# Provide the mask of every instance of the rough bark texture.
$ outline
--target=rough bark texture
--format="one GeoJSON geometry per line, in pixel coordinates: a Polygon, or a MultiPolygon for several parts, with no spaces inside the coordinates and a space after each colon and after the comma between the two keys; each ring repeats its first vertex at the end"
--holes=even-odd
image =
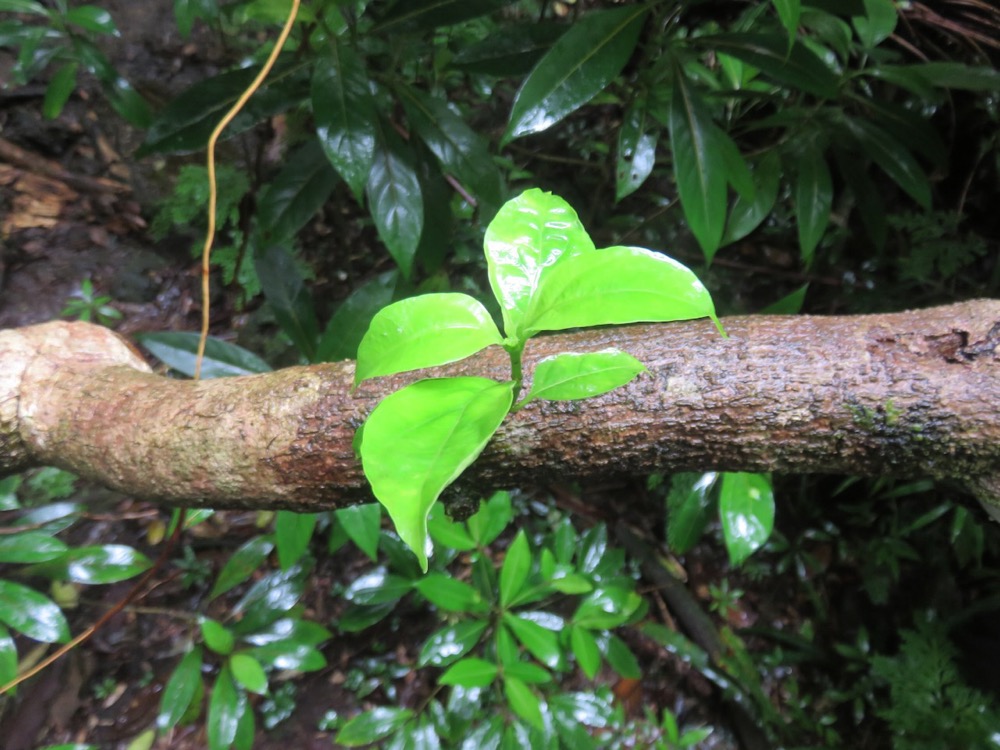
{"type": "MultiPolygon", "coordinates": [[[[580,402],[535,402],[509,418],[463,481],[474,486],[517,486],[552,480],[577,480],[697,469],[914,475],[958,478],[983,499],[996,503],[1000,453],[1000,301],[985,300],[898,314],[840,317],[742,317],[723,320],[730,338],[722,338],[708,321],[635,326],[544,337],[529,344],[525,359],[528,380],[533,360],[561,351],[590,351],[615,346],[636,355],[650,370],[629,385],[599,398],[580,402]]],[[[292,368],[264,375],[197,382],[157,377],[124,341],[102,327],[62,322],[0,332],[0,475],[35,465],[57,465],[134,495],[171,504],[319,510],[371,498],[351,447],[354,430],[379,400],[414,376],[388,378],[368,383],[351,395],[352,362],[292,368]]],[[[459,373],[508,378],[506,354],[491,349],[462,364],[436,370],[435,374],[459,373]]]]}

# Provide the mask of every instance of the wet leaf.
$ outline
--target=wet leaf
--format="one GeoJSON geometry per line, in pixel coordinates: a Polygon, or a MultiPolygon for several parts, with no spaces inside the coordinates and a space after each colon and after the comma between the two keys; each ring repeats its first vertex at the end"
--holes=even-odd
{"type": "Polygon", "coordinates": [[[656,149],[658,134],[652,123],[644,102],[636,101],[630,104],[624,115],[618,138],[616,172],[616,202],[621,200],[639,188],[651,174],[655,164],[656,149]]]}
{"type": "Polygon", "coordinates": [[[196,647],[186,653],[172,673],[164,689],[156,722],[158,730],[165,732],[178,724],[190,707],[201,683],[202,650],[196,647]]]}
{"type": "Polygon", "coordinates": [[[527,580],[531,565],[531,555],[526,535],[522,528],[518,533],[508,549],[501,569],[499,581],[501,607],[509,607],[521,592],[527,580]]]}
{"type": "Polygon", "coordinates": [[[572,619],[573,624],[592,630],[605,630],[620,626],[631,616],[642,603],[642,598],[633,591],[614,586],[608,586],[594,590],[580,604],[572,619]]]}
{"type": "Polygon", "coordinates": [[[488,620],[468,620],[444,627],[433,633],[428,639],[421,650],[418,660],[418,667],[432,666],[437,667],[447,666],[471,651],[478,643],[489,624],[488,620]]]}
{"type": "MultiPolygon", "coordinates": [[[[205,356],[202,366],[201,375],[202,379],[259,373],[272,371],[270,366],[261,358],[246,349],[210,336],[206,344],[205,356]]],[[[157,332],[137,334],[135,337],[143,346],[170,368],[190,377],[194,374],[199,334],[192,332],[157,332]]]]}
{"type": "Polygon", "coordinates": [[[381,507],[378,503],[366,503],[335,510],[336,516],[349,538],[374,562],[377,557],[380,536],[382,512],[381,507]]]}
{"type": "Polygon", "coordinates": [[[274,549],[274,541],[268,536],[256,536],[244,543],[233,553],[229,557],[219,575],[209,595],[210,600],[222,595],[236,586],[249,580],[251,575],[274,549]]]}
{"type": "Polygon", "coordinates": [[[774,516],[774,499],[770,481],[766,475],[751,473],[723,473],[719,500],[720,516],[726,546],[732,565],[738,566],[767,541],[773,528],[774,516]]]}
{"type": "Polygon", "coordinates": [[[450,62],[451,66],[470,73],[509,77],[526,75],[567,29],[566,24],[553,21],[542,20],[519,24],[506,25],[493,31],[481,41],[462,47],[450,62]]]}
{"type": "Polygon", "coordinates": [[[212,651],[221,655],[227,655],[231,653],[235,644],[235,638],[233,632],[217,621],[207,618],[202,618],[200,624],[201,631],[205,645],[212,651]]]}
{"type": "Polygon", "coordinates": [[[716,321],[713,302],[706,288],[689,269],[667,256],[641,248],[619,246],[569,257],[547,270],[543,282],[525,315],[524,329],[529,334],[549,330],[640,322],[660,322],[710,317],[716,321]]]}
{"type": "Polygon", "coordinates": [[[152,564],[148,558],[132,548],[124,545],[99,545],[69,549],[61,558],[34,567],[37,572],[54,579],[69,580],[77,583],[90,584],[105,584],[129,579],[148,569],[152,564]]]}
{"type": "Polygon", "coordinates": [[[507,491],[498,491],[492,495],[466,523],[470,534],[479,546],[486,546],[496,539],[513,519],[513,510],[510,495],[507,491]]]}
{"type": "Polygon", "coordinates": [[[229,663],[234,680],[250,692],[260,695],[266,694],[268,690],[268,681],[266,673],[260,663],[251,655],[247,653],[237,653],[230,656],[229,663]]]}
{"type": "Polygon", "coordinates": [[[81,5],[67,9],[64,17],[65,21],[93,33],[118,36],[119,32],[109,12],[104,9],[94,5],[81,5]]]}
{"type": "Polygon", "coordinates": [[[544,722],[541,709],[541,700],[528,686],[525,682],[515,677],[504,677],[504,692],[510,707],[515,713],[530,725],[540,731],[544,731],[544,722]]]}
{"type": "Polygon", "coordinates": [[[447,669],[437,681],[442,685],[458,685],[468,688],[485,687],[491,684],[499,672],[498,666],[494,663],[478,658],[472,657],[457,662],[447,669]]]}
{"type": "Polygon", "coordinates": [[[491,345],[502,343],[502,337],[486,308],[472,296],[456,293],[424,294],[402,300],[380,310],[374,317],[359,347],[355,376],[356,384],[370,378],[441,365],[463,359],[491,345]]]}
{"type": "Polygon", "coordinates": [[[588,629],[578,626],[573,626],[570,630],[570,642],[576,661],[587,678],[593,680],[600,666],[601,656],[595,637],[588,629]]]}
{"type": "Polygon", "coordinates": [[[0,685],[5,685],[16,677],[18,662],[16,645],[8,630],[0,624],[0,685]]]}
{"type": "Polygon", "coordinates": [[[719,477],[714,471],[706,473],[679,473],[672,476],[670,492],[667,497],[667,539],[670,550],[676,554],[683,554],[690,550],[698,541],[712,517],[713,501],[712,491],[719,477]]]}
{"type": "Polygon", "coordinates": [[[374,409],[364,426],[360,449],[364,470],[377,497],[387,509],[401,538],[416,554],[423,570],[427,568],[427,514],[440,493],[479,455],[508,412],[513,399],[510,384],[470,377],[424,380],[391,394],[374,409]]]}
{"type": "Polygon", "coordinates": [[[209,750],[227,750],[235,741],[241,717],[248,707],[247,695],[235,685],[228,663],[222,669],[216,679],[211,695],[206,723],[209,750]]]}
{"type": "Polygon", "coordinates": [[[502,617],[505,624],[527,651],[539,661],[552,669],[561,670],[564,665],[564,658],[557,633],[544,627],[533,621],[508,612],[502,617]]]}
{"type": "Polygon", "coordinates": [[[281,245],[272,245],[256,255],[254,262],[264,295],[273,312],[280,327],[288,336],[301,355],[311,362],[315,361],[319,329],[312,297],[305,285],[305,278],[291,251],[281,245]]]}
{"type": "Polygon", "coordinates": [[[553,678],[549,672],[537,664],[530,662],[519,661],[504,665],[504,674],[505,678],[516,678],[528,684],[544,684],[552,682],[553,678]]]}
{"type": "Polygon", "coordinates": [[[40,531],[25,531],[16,534],[6,535],[0,535],[0,563],[34,563],[57,559],[67,551],[66,543],[50,535],[40,531]]]}
{"type": "Polygon", "coordinates": [[[630,355],[615,349],[609,349],[598,352],[582,353],[564,353],[547,357],[539,361],[533,374],[531,388],[525,399],[571,400],[590,398],[611,391],[629,382],[646,369],[643,364],[630,355]]]}
{"type": "Polygon", "coordinates": [[[797,158],[798,171],[795,180],[795,209],[801,255],[808,263],[811,259],[816,247],[826,231],[832,210],[833,187],[828,166],[822,153],[816,145],[809,145],[797,158]]]}
{"type": "Polygon", "coordinates": [[[318,519],[318,514],[312,513],[298,513],[293,511],[279,510],[275,522],[275,537],[280,565],[284,570],[299,561],[308,548],[318,519]]]}
{"type": "Polygon", "coordinates": [[[516,138],[545,130],[593,98],[618,76],[633,53],[648,10],[644,4],[591,12],[584,15],[563,35],[539,61],[523,83],[514,100],[509,124],[503,138],[505,143],[516,138]]]}
{"type": "MultiPolygon", "coordinates": [[[[325,157],[319,139],[311,138],[287,158],[281,170],[260,194],[257,203],[257,216],[266,237],[273,241],[290,240],[313,218],[332,193],[340,179],[329,161],[325,157]]],[[[266,281],[265,275],[261,275],[262,282],[266,281]]]]}
{"type": "Polygon", "coordinates": [[[752,173],[755,188],[752,200],[738,195],[731,210],[722,243],[724,245],[737,241],[745,237],[757,228],[771,212],[776,202],[781,174],[780,160],[776,152],[771,151],[757,162],[752,173]]]}
{"type": "Polygon", "coordinates": [[[397,0],[379,20],[375,27],[374,32],[388,35],[408,31],[425,31],[458,23],[492,13],[511,3],[515,0],[397,0]]]}
{"type": "Polygon", "coordinates": [[[434,605],[447,611],[476,613],[483,614],[489,611],[489,604],[483,599],[478,590],[469,584],[440,573],[431,573],[416,581],[415,588],[434,605]]]}
{"type": "Polygon", "coordinates": [[[428,519],[428,531],[433,541],[450,549],[461,551],[468,551],[476,548],[476,543],[467,530],[465,524],[456,522],[448,518],[444,505],[438,501],[433,507],[428,519]]]}
{"type": "Polygon", "coordinates": [[[405,279],[412,274],[413,263],[423,229],[424,215],[422,188],[413,162],[414,158],[408,147],[382,125],[379,129],[379,135],[366,186],[369,206],[379,236],[398,265],[405,279]]]}

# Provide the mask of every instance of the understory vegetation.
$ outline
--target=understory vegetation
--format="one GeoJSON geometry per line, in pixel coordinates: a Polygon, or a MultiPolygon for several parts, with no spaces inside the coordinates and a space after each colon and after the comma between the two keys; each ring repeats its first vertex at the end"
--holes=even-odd
{"type": "MultiPolygon", "coordinates": [[[[358,380],[455,361],[495,343],[511,353],[511,382],[454,383],[466,405],[489,394],[475,437],[456,449],[446,472],[431,466],[401,493],[406,477],[383,481],[399,454],[400,414],[433,407],[386,398],[357,442],[378,502],[317,514],[195,511],[148,595],[106,626],[118,634],[85,690],[98,706],[120,691],[156,686],[145,724],[97,737],[75,723],[44,738],[51,747],[259,747],[319,740],[333,747],[440,748],[987,748],[1000,746],[995,657],[1000,655],[1000,535],[974,500],[954,485],[917,476],[868,478],[706,472],[664,475],[604,486],[501,487],[482,499],[449,488],[509,412],[537,398],[578,399],[622,385],[644,369],[628,352],[561,362],[520,401],[520,352],[528,335],[580,326],[738,314],[861,313],[920,307],[1000,294],[1000,71],[1000,14],[989,3],[850,0],[655,2],[588,0],[313,0],[304,3],[277,67],[223,136],[214,266],[213,327],[202,378],[254,373],[289,365],[358,359],[358,380]],[[687,307],[610,306],[613,278],[577,304],[555,292],[592,273],[585,258],[620,251],[619,276],[696,289],[687,307]],[[566,269],[550,232],[522,241],[521,209],[566,221],[578,268],[534,280],[522,297],[502,291],[527,265],[496,260],[513,245],[540,266],[566,269]],[[381,349],[364,334],[406,320],[439,335],[413,352],[381,349]],[[464,319],[475,319],[475,338],[439,344],[464,319]],[[544,292],[565,317],[539,312],[544,292]]],[[[214,125],[251,82],[290,9],[288,0],[174,0],[179,44],[223,44],[226,60],[162,101],[147,101],[104,50],[105,37],[129,35],[100,4],[0,0],[0,47],[11,56],[11,87],[42,85],[44,116],[57,119],[74,96],[98,97],[143,138],[130,159],[170,173],[170,189],[145,208],[149,242],[170,237],[198,255],[209,186],[201,155],[214,125]]],[[[43,469],[0,480],[0,685],[93,622],[157,557],[178,518],[148,506],[114,526],[102,515],[109,498],[64,471],[43,469]]],[[[171,377],[193,376],[198,334],[148,329],[135,337],[171,377]]],[[[87,277],[63,315],[115,327],[124,307],[87,277]]],[[[0,699],[0,716],[25,709],[22,685],[0,699]]]]}

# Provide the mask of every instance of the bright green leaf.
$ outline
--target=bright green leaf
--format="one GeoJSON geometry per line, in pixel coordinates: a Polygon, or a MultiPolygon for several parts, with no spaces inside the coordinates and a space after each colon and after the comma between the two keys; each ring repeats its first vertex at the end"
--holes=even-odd
{"type": "Polygon", "coordinates": [[[387,509],[401,539],[415,552],[423,570],[427,568],[427,514],[441,491],[458,477],[483,449],[509,411],[513,396],[510,385],[481,378],[465,377],[419,381],[387,397],[374,409],[364,426],[360,449],[364,470],[376,496],[387,509]]]}
{"type": "Polygon", "coordinates": [[[478,590],[469,584],[441,573],[430,573],[416,582],[415,587],[419,592],[433,604],[442,609],[454,612],[467,612],[483,614],[489,611],[489,604],[483,600],[478,590]]]}
{"type": "Polygon", "coordinates": [[[727,550],[732,564],[738,566],[767,541],[773,528],[775,510],[773,493],[770,481],[766,475],[753,473],[723,473],[719,501],[720,517],[727,550]]]}
{"type": "Polygon", "coordinates": [[[445,364],[463,359],[491,345],[502,343],[502,337],[485,307],[471,296],[457,293],[438,293],[408,298],[385,307],[375,315],[359,347],[354,382],[359,383],[365,379],[445,364]]]}
{"type": "Polygon", "coordinates": [[[496,539],[513,519],[513,510],[510,493],[505,491],[497,491],[485,503],[481,505],[479,510],[468,519],[466,523],[471,536],[479,546],[486,546],[496,539]]]}
{"type": "Polygon", "coordinates": [[[520,680],[528,684],[544,684],[552,682],[552,675],[542,667],[532,662],[526,662],[520,661],[511,663],[505,665],[503,670],[505,679],[512,677],[520,680]]]}
{"type": "Polygon", "coordinates": [[[541,59],[523,83],[514,100],[509,124],[503,138],[504,142],[547,129],[590,100],[616,78],[631,57],[638,40],[648,8],[645,4],[590,12],[584,15],[563,35],[541,59]]]}
{"type": "Polygon", "coordinates": [[[336,516],[349,538],[374,562],[377,556],[380,536],[382,512],[379,503],[366,503],[335,510],[336,516]]]}
{"type": "Polygon", "coordinates": [[[438,680],[439,684],[446,685],[459,685],[466,688],[485,687],[492,683],[499,671],[498,665],[478,658],[472,657],[457,662],[447,669],[438,680]]]}
{"type": "Polygon", "coordinates": [[[553,669],[562,669],[564,657],[557,633],[544,627],[533,621],[508,612],[504,614],[503,621],[522,645],[540,662],[553,669]]]}
{"type": "Polygon", "coordinates": [[[540,731],[544,730],[544,722],[541,710],[541,700],[528,686],[525,682],[515,677],[504,677],[504,691],[509,705],[512,711],[533,727],[540,731]]]}
{"type": "Polygon", "coordinates": [[[70,549],[61,558],[36,566],[35,570],[40,574],[55,578],[86,584],[103,584],[117,582],[131,578],[148,569],[152,564],[148,558],[132,548],[124,545],[98,545],[70,549]]]}
{"type": "Polygon", "coordinates": [[[413,715],[413,710],[393,707],[379,707],[363,713],[349,720],[340,730],[335,739],[336,743],[349,747],[363,746],[376,742],[387,737],[405,724],[413,715]]]}
{"type": "Polygon", "coordinates": [[[643,364],[627,353],[614,349],[586,353],[564,353],[544,358],[538,362],[533,374],[531,388],[525,399],[569,400],[590,398],[608,392],[629,382],[646,369],[643,364]]]}
{"type": "Polygon", "coordinates": [[[807,262],[811,260],[816,247],[826,231],[832,210],[833,188],[830,172],[822,152],[814,145],[809,145],[797,158],[798,171],[795,180],[794,201],[801,255],[807,262]]]}
{"type": "Polygon", "coordinates": [[[202,618],[200,622],[200,627],[205,644],[210,649],[214,652],[221,655],[227,655],[232,652],[235,642],[235,638],[231,630],[215,620],[207,618],[202,618]]]}
{"type": "Polygon", "coordinates": [[[518,533],[508,549],[501,569],[499,581],[500,591],[500,607],[508,607],[516,598],[526,583],[531,566],[531,555],[526,535],[522,528],[518,533]]]}
{"type": "Polygon", "coordinates": [[[209,600],[216,598],[236,586],[249,580],[251,575],[261,564],[274,548],[274,544],[271,538],[266,536],[256,536],[244,543],[231,554],[222,569],[209,595],[209,600]]]}
{"type": "Polygon", "coordinates": [[[104,9],[94,5],[80,5],[68,9],[64,17],[67,22],[91,32],[117,36],[119,33],[109,12],[104,9]]]}
{"type": "Polygon", "coordinates": [[[318,518],[318,514],[312,513],[301,513],[285,510],[279,510],[275,522],[275,539],[278,553],[279,563],[283,569],[287,569],[298,561],[307,550],[313,534],[318,518]]]}
{"type": "Polygon", "coordinates": [[[660,322],[710,317],[716,321],[713,302],[706,288],[689,269],[667,256],[641,248],[629,247],[612,247],[595,252],[578,254],[564,259],[547,271],[539,290],[525,316],[525,328],[528,333],[590,326],[639,322],[660,322]]]}
{"type": "Polygon", "coordinates": [[[66,543],[46,533],[39,531],[26,531],[15,534],[7,535],[0,535],[0,563],[36,563],[56,559],[67,551],[66,543]]]}
{"type": "MultiPolygon", "coordinates": [[[[259,373],[272,371],[270,366],[258,356],[240,347],[210,336],[207,341],[201,375],[203,379],[259,373]]],[[[194,332],[156,332],[137,334],[135,337],[146,349],[172,369],[185,375],[193,376],[198,346],[199,334],[194,332]]]]}
{"type": "Polygon", "coordinates": [[[268,681],[267,676],[259,661],[248,653],[237,653],[230,656],[229,663],[235,681],[251,692],[260,695],[266,694],[268,689],[268,681]]]}
{"type": "Polygon", "coordinates": [[[16,677],[18,662],[16,646],[12,637],[6,628],[0,625],[0,685],[5,685],[16,677]]]}
{"type": "Polygon", "coordinates": [[[444,505],[439,502],[434,504],[428,519],[428,531],[433,541],[448,548],[460,551],[468,551],[476,548],[476,543],[467,530],[465,524],[458,523],[448,518],[444,505]]]}
{"type": "Polygon", "coordinates": [[[633,591],[614,586],[607,586],[596,590],[583,599],[571,620],[574,625],[593,630],[610,629],[625,623],[642,603],[642,598],[633,591]]]}
{"type": "Polygon", "coordinates": [[[601,658],[596,639],[589,630],[575,624],[570,630],[570,644],[577,662],[587,678],[593,680],[600,666],[601,658]]]}
{"type": "Polygon", "coordinates": [[[202,650],[196,647],[186,653],[172,673],[163,691],[156,723],[159,730],[165,732],[177,725],[187,712],[202,682],[201,668],[202,664],[202,650]]]}
{"type": "Polygon", "coordinates": [[[629,679],[639,679],[643,676],[640,666],[634,654],[622,639],[613,634],[608,634],[605,656],[609,664],[621,677],[629,679]]]}
{"type": "Polygon", "coordinates": [[[217,677],[212,690],[206,722],[209,750],[228,750],[235,740],[240,720],[243,714],[248,708],[248,700],[245,692],[238,689],[232,678],[230,666],[225,664],[217,677]]]}

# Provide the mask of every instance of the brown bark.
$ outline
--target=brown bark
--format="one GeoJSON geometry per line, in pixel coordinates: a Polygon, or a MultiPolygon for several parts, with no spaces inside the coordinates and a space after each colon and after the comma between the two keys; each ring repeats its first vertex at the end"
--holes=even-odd
{"type": "MultiPolygon", "coordinates": [[[[982,498],[996,502],[1000,457],[1000,301],[983,300],[913,312],[852,317],[742,317],[723,320],[730,338],[722,338],[708,321],[634,326],[544,337],[530,343],[524,357],[529,380],[533,360],[561,351],[589,351],[615,346],[636,355],[650,370],[626,387],[585,402],[535,402],[508,419],[464,480],[475,486],[521,486],[548,480],[581,480],[684,470],[729,470],[914,475],[962,479],[982,498]]],[[[62,467],[136,496],[171,504],[319,510],[371,498],[351,447],[354,430],[382,396],[415,378],[411,374],[367,383],[351,395],[352,362],[291,368],[264,375],[196,382],[157,377],[123,341],[102,327],[62,322],[0,332],[0,474],[44,464],[62,467]]],[[[490,349],[469,361],[437,370],[434,374],[476,374],[506,379],[506,354],[490,349]]]]}

